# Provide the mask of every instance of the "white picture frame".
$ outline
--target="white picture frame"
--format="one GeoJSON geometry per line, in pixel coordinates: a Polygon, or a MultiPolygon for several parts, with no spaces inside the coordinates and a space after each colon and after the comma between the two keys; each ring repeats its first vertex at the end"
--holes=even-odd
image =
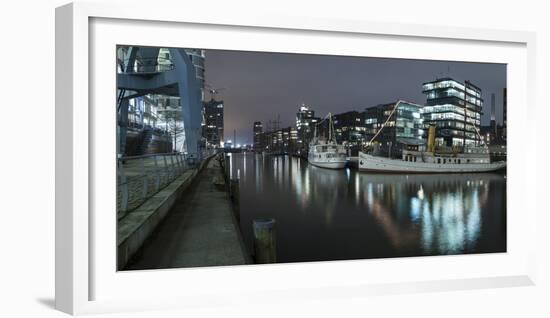
{"type": "MultiPolygon", "coordinates": [[[[348,20],[302,19],[279,15],[265,16],[234,15],[226,16],[222,13],[187,11],[182,6],[171,11],[161,7],[120,6],[105,4],[73,3],[56,9],[56,308],[67,313],[79,314],[234,303],[239,298],[257,302],[299,300],[355,296],[532,285],[536,283],[536,251],[532,250],[536,234],[536,194],[525,190],[525,185],[537,183],[534,165],[519,168],[524,159],[537,157],[535,125],[530,125],[529,113],[535,113],[535,34],[528,32],[442,27],[348,20]],[[97,184],[112,177],[115,166],[103,163],[114,142],[114,130],[97,131],[98,120],[108,125],[115,122],[112,115],[91,106],[101,100],[115,99],[115,86],[111,86],[112,94],[90,94],[91,90],[102,90],[98,77],[104,85],[112,84],[116,73],[109,74],[101,48],[110,48],[113,43],[180,47],[187,43],[170,36],[177,28],[188,28],[189,34],[196,34],[193,43],[202,48],[201,32],[225,32],[223,37],[234,38],[234,42],[220,42],[226,48],[275,50],[272,45],[282,36],[292,38],[288,47],[279,46],[279,51],[294,52],[402,57],[401,53],[391,56],[391,50],[407,43],[410,47],[409,58],[426,58],[426,52],[420,47],[435,43],[442,50],[434,49],[432,59],[443,58],[508,63],[509,160],[508,183],[508,252],[499,254],[409,258],[386,260],[369,260],[226,267],[117,273],[114,267],[100,264],[113,264],[115,244],[108,253],[105,248],[114,237],[114,230],[103,238],[93,237],[94,231],[106,223],[91,212],[99,206],[113,203],[108,200],[94,200],[98,190],[97,184]],[[185,280],[185,288],[165,288],[174,297],[168,298],[157,287],[185,280]],[[318,45],[324,39],[350,45],[345,50],[337,46],[321,49],[318,45]],[[156,290],[141,297],[132,293],[138,283],[145,290],[156,290]],[[373,44],[373,50],[353,44],[357,40],[373,44]],[[533,137],[524,141],[518,137],[520,131],[533,137]],[[158,36],[153,39],[147,29],[154,27],[158,36]],[[302,47],[291,46],[305,39],[311,39],[302,47]],[[97,149],[98,139],[106,146],[105,151],[97,149]],[[244,38],[258,36],[252,43],[245,43],[244,38]],[[486,53],[484,57],[473,54],[476,49],[486,53]],[[456,47],[470,49],[457,52],[456,47]],[[338,272],[343,275],[325,275],[338,272]],[[125,39],[115,37],[125,35],[125,39]]],[[[105,228],[112,229],[111,222],[105,228]]]]}

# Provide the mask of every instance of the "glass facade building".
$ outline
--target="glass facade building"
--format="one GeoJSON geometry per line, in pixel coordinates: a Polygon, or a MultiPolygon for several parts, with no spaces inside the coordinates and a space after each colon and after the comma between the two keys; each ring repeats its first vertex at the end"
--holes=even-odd
{"type": "Polygon", "coordinates": [[[425,143],[424,117],[422,115],[423,106],[403,101],[399,101],[389,104],[382,104],[365,109],[365,140],[368,144],[374,137],[373,143],[377,143],[380,147],[381,151],[386,154],[398,155],[405,144],[410,144],[417,145],[425,143]],[[386,121],[386,125],[381,129],[386,121]],[[397,108],[393,111],[396,106],[397,103],[397,108]]]}
{"type": "Polygon", "coordinates": [[[462,83],[450,78],[444,78],[423,84],[423,92],[427,98],[426,105],[423,109],[424,124],[427,126],[432,124],[436,126],[436,137],[435,141],[437,146],[470,146],[479,145],[481,140],[479,136],[480,124],[480,120],[482,112],[483,101],[481,97],[482,90],[468,81],[462,83]]]}
{"type": "Polygon", "coordinates": [[[342,144],[351,149],[353,154],[357,153],[365,140],[365,133],[366,129],[365,124],[365,112],[352,111],[333,115],[333,120],[335,136],[337,142],[342,144]]]}

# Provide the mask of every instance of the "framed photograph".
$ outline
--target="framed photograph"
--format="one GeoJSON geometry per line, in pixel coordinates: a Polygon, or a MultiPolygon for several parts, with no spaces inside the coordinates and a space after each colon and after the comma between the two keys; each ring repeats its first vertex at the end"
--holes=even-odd
{"type": "Polygon", "coordinates": [[[69,4],[56,10],[56,309],[75,314],[233,303],[237,301],[277,301],[333,298],[348,295],[375,295],[411,292],[522,286],[535,284],[535,195],[527,185],[536,183],[534,167],[526,162],[536,156],[536,133],[529,117],[534,111],[534,33],[357,21],[303,20],[281,16],[265,17],[198,15],[193,12],[172,14],[161,8],[122,8],[105,4],[69,4]]]}

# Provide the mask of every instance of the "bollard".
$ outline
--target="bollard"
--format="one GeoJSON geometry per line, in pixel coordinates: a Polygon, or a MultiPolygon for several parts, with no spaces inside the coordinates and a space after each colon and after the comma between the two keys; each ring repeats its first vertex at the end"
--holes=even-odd
{"type": "Polygon", "coordinates": [[[233,202],[233,208],[237,222],[240,222],[240,194],[239,183],[239,179],[234,179],[230,180],[230,196],[233,202]]]}
{"type": "Polygon", "coordinates": [[[253,220],[254,249],[255,255],[255,261],[260,264],[275,263],[276,261],[276,245],[275,226],[276,222],[275,219],[268,218],[266,219],[257,219],[253,220]]]}
{"type": "Polygon", "coordinates": [[[229,180],[230,178],[230,159],[229,155],[226,154],[224,157],[224,165],[225,171],[224,176],[226,180],[229,180]]]}

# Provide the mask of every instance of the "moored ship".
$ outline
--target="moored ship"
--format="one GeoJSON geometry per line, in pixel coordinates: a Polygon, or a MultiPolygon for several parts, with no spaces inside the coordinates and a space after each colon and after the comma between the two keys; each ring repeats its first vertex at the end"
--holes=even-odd
{"type": "Polygon", "coordinates": [[[359,170],[365,171],[403,173],[460,173],[483,172],[489,172],[503,169],[507,163],[503,161],[491,162],[488,151],[478,148],[470,148],[464,153],[444,153],[421,151],[404,150],[401,159],[395,159],[376,156],[361,152],[359,154],[359,170]]]}
{"type": "Polygon", "coordinates": [[[347,162],[345,147],[342,145],[337,143],[334,137],[334,129],[332,121],[332,116],[329,112],[328,117],[329,122],[328,137],[327,139],[317,137],[317,129],[315,126],[315,134],[313,139],[309,146],[308,158],[308,162],[315,166],[332,169],[340,169],[345,167],[347,162]]]}
{"type": "Polygon", "coordinates": [[[491,161],[488,145],[474,146],[460,146],[448,147],[435,145],[435,133],[436,127],[430,124],[428,131],[428,138],[427,142],[416,142],[409,143],[405,140],[400,140],[403,147],[398,158],[392,157],[391,151],[388,157],[380,156],[375,155],[374,147],[371,145],[376,145],[375,139],[387,123],[401,102],[400,100],[396,104],[389,117],[369,143],[371,146],[367,149],[359,152],[358,165],[359,170],[364,171],[396,173],[462,173],[485,172],[497,171],[506,167],[506,161],[491,161]]]}

